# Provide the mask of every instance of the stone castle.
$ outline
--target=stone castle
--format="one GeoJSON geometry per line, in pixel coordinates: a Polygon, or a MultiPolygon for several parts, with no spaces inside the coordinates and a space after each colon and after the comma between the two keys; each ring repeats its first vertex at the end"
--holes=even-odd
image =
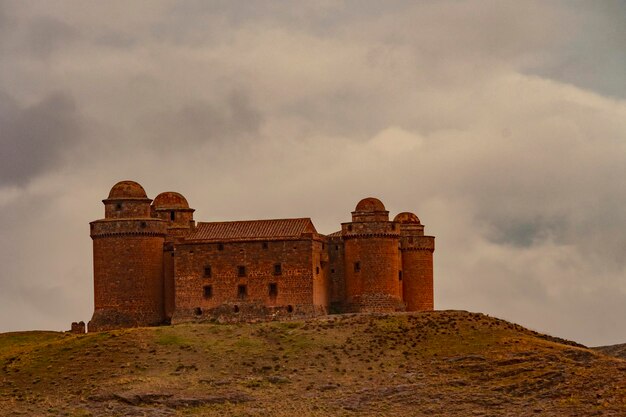
{"type": "Polygon", "coordinates": [[[352,221],[341,224],[341,230],[329,235],[318,234],[310,218],[195,223],[192,210],[181,193],[163,192],[151,201],[141,185],[132,181],[122,181],[114,185],[104,202],[105,218],[90,223],[93,246],[95,311],[88,325],[89,331],[203,320],[246,321],[315,316],[331,313],[358,312],[424,311],[433,309],[433,263],[434,237],[424,235],[424,227],[416,215],[408,212],[400,213],[391,221],[383,203],[374,197],[361,200],[352,213],[352,221]]]}

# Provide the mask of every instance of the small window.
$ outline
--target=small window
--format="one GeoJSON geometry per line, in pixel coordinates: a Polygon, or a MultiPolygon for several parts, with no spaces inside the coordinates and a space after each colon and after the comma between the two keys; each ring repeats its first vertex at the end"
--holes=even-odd
{"type": "Polygon", "coordinates": [[[264,249],[268,249],[268,242],[262,242],[262,248],[264,249]]]}
{"type": "Polygon", "coordinates": [[[277,296],[278,292],[278,288],[277,283],[270,283],[268,288],[269,296],[273,298],[274,298],[277,296]]]}
{"type": "Polygon", "coordinates": [[[203,294],[205,299],[210,299],[212,296],[212,286],[208,285],[203,287],[203,294]]]}
{"type": "Polygon", "coordinates": [[[331,273],[335,273],[335,269],[331,269],[331,273]]]}
{"type": "Polygon", "coordinates": [[[320,268],[318,267],[316,267],[316,273],[318,276],[320,272],[320,268]]]}
{"type": "Polygon", "coordinates": [[[399,281],[402,281],[403,275],[402,271],[399,271],[399,281]]]}
{"type": "Polygon", "coordinates": [[[294,310],[292,305],[288,305],[287,308],[287,312],[292,313],[293,311],[294,310]]]}
{"type": "Polygon", "coordinates": [[[279,263],[274,265],[274,275],[282,275],[282,264],[279,263]]]}
{"type": "Polygon", "coordinates": [[[147,223],[145,222],[141,222],[140,226],[141,228],[145,228],[147,227],[147,223]]]}
{"type": "Polygon", "coordinates": [[[120,210],[122,209],[122,205],[123,204],[120,203],[116,204],[115,209],[119,211],[120,210]]]}
{"type": "Polygon", "coordinates": [[[355,262],[354,265],[354,272],[359,272],[361,271],[361,267],[360,262],[355,262]]]}
{"type": "Polygon", "coordinates": [[[209,278],[213,275],[212,274],[211,266],[208,266],[208,265],[204,267],[204,277],[209,278]]]}
{"type": "Polygon", "coordinates": [[[197,316],[201,316],[203,313],[203,312],[202,308],[198,307],[197,306],[194,310],[194,314],[197,316]]]}
{"type": "Polygon", "coordinates": [[[335,245],[335,250],[339,250],[339,245],[335,245]]]}
{"type": "Polygon", "coordinates": [[[246,267],[244,266],[238,266],[237,269],[238,273],[238,277],[245,277],[246,275],[246,267]]]}
{"type": "Polygon", "coordinates": [[[218,243],[217,248],[219,251],[223,251],[224,249],[224,245],[222,243],[218,243]]]}
{"type": "Polygon", "coordinates": [[[347,227],[348,231],[352,231],[352,225],[348,225],[347,227]]]}
{"type": "Polygon", "coordinates": [[[245,285],[238,285],[238,288],[237,295],[239,299],[245,299],[247,295],[247,286],[245,285]]]}
{"type": "Polygon", "coordinates": [[[176,212],[172,211],[170,213],[170,220],[174,221],[175,219],[175,213],[176,212]]]}
{"type": "Polygon", "coordinates": [[[394,230],[396,230],[396,225],[394,222],[392,225],[392,230],[396,231],[394,230]]]}
{"type": "Polygon", "coordinates": [[[325,249],[325,243],[322,243],[322,250],[325,249]]]}

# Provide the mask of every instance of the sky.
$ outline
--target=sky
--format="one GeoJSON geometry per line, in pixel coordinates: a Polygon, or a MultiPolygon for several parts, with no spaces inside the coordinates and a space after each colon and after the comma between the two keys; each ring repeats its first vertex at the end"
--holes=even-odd
{"type": "Polygon", "coordinates": [[[0,0],[0,330],[69,329],[70,321],[89,320],[93,311],[92,249],[88,222],[104,217],[102,201],[116,182],[128,179],[140,182],[152,198],[162,191],[178,191],[187,197],[198,221],[301,217],[311,217],[320,233],[336,232],[362,197],[379,197],[393,216],[402,211],[415,212],[435,239],[435,308],[478,311],[592,346],[626,342],[626,23],[626,1],[323,1],[58,1],[0,0]]]}

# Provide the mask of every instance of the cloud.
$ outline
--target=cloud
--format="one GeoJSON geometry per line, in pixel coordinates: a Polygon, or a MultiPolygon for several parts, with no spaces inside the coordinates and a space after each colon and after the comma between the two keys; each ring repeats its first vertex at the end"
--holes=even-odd
{"type": "Polygon", "coordinates": [[[68,95],[61,93],[55,93],[48,96],[36,104],[26,107],[19,106],[17,102],[9,96],[0,92],[0,144],[3,150],[2,163],[0,167],[0,185],[22,185],[37,175],[41,175],[58,164],[63,158],[64,152],[79,139],[79,124],[77,111],[73,99],[68,95]]]}
{"type": "Polygon", "coordinates": [[[312,216],[320,232],[335,232],[362,196],[379,196],[391,212],[414,211],[437,238],[435,257],[437,306],[482,311],[588,344],[626,342],[626,328],[612,319],[626,315],[624,182],[626,105],[623,98],[620,11],[584,2],[502,2],[487,5],[471,1],[403,2],[319,2],[291,7],[270,0],[262,7],[226,2],[110,2],[73,7],[73,3],[0,3],[0,17],[20,30],[2,32],[0,48],[12,55],[0,64],[0,127],[2,146],[0,157],[0,262],[11,267],[0,274],[2,293],[19,301],[20,323],[0,322],[0,329],[49,326],[60,328],[91,315],[91,271],[87,222],[102,216],[101,200],[118,179],[137,179],[152,197],[165,189],[183,192],[201,221],[254,218],[312,216]],[[29,256],[35,246],[37,263],[29,256]]]}

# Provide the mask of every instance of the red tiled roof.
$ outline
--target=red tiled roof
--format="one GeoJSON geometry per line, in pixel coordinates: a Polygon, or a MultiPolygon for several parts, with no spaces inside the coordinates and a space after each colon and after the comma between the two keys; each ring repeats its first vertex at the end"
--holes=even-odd
{"type": "Polygon", "coordinates": [[[297,238],[306,233],[317,233],[317,232],[310,218],[297,218],[292,219],[255,220],[245,221],[217,222],[204,222],[198,223],[196,228],[191,234],[186,237],[186,240],[221,241],[230,240],[266,240],[286,238],[297,238]]]}
{"type": "Polygon", "coordinates": [[[332,238],[336,237],[340,237],[342,236],[342,232],[340,229],[339,231],[326,235],[328,237],[332,238]]]}

